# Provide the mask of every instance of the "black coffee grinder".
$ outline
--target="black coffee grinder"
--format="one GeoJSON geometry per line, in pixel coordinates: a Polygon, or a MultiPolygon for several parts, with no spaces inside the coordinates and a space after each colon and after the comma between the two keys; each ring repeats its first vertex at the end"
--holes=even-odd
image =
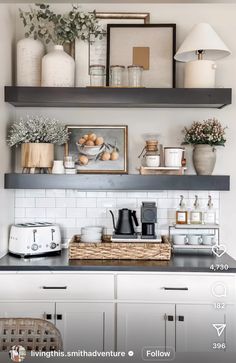
{"type": "Polygon", "coordinates": [[[141,213],[142,233],[142,239],[156,239],[155,228],[155,224],[157,221],[157,210],[156,203],[154,202],[142,202],[141,213]]]}

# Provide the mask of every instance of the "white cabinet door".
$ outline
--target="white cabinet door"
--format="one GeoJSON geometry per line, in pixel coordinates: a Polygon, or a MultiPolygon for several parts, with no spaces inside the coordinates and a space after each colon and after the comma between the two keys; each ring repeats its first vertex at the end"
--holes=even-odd
{"type": "Polygon", "coordinates": [[[127,351],[131,350],[140,356],[143,347],[174,347],[175,343],[175,305],[171,304],[123,303],[118,303],[117,312],[117,345],[118,351],[127,351]]]}
{"type": "Polygon", "coordinates": [[[63,346],[66,351],[77,351],[78,349],[93,350],[97,349],[99,351],[114,350],[114,319],[115,321],[114,307],[114,303],[95,303],[91,302],[87,303],[75,302],[62,303],[58,302],[56,305],[57,327],[61,332],[63,339],[63,346]]]}
{"type": "Polygon", "coordinates": [[[233,305],[226,306],[225,309],[216,309],[214,305],[180,305],[176,306],[176,348],[177,352],[212,352],[220,348],[213,348],[214,343],[226,343],[226,351],[235,351],[235,342],[233,342],[233,337],[235,337],[236,327],[236,307],[233,305]],[[212,324],[227,324],[221,335],[219,337],[216,329],[212,324]]]}
{"type": "Polygon", "coordinates": [[[39,302],[41,303],[33,302],[0,302],[0,318],[25,318],[23,317],[32,318],[37,318],[44,319],[50,321],[54,324],[55,303],[47,302],[39,302]]]}

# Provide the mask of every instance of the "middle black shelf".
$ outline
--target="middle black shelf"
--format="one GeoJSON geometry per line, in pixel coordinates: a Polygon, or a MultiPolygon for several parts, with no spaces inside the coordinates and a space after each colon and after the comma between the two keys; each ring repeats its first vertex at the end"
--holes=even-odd
{"type": "Polygon", "coordinates": [[[68,189],[91,190],[110,190],[145,191],[172,190],[190,190],[223,191],[230,191],[230,177],[226,175],[216,175],[208,176],[186,175],[181,176],[167,175],[148,175],[128,174],[119,175],[113,174],[88,174],[66,175],[38,174],[30,174],[10,173],[5,175],[5,189],[68,189]]]}

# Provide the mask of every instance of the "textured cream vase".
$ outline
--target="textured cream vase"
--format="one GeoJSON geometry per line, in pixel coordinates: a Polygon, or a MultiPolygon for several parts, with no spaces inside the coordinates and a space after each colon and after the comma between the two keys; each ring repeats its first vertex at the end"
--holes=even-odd
{"type": "Polygon", "coordinates": [[[32,86],[37,87],[41,85],[41,69],[42,59],[45,53],[45,49],[43,44],[41,41],[30,38],[25,38],[18,41],[17,46],[17,86],[32,86]]]}
{"type": "Polygon", "coordinates": [[[43,57],[42,64],[42,87],[74,87],[75,83],[75,62],[73,58],[66,53],[61,45],[55,45],[52,51],[43,57]]]}
{"type": "Polygon", "coordinates": [[[193,154],[193,164],[196,171],[197,175],[211,175],[213,172],[215,166],[216,160],[216,149],[213,147],[209,145],[204,144],[200,144],[198,145],[194,145],[193,154]]]}

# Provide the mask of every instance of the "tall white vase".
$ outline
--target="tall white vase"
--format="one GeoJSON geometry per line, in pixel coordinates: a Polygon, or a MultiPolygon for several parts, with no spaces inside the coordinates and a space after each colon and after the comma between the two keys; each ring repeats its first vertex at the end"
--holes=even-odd
{"type": "Polygon", "coordinates": [[[43,57],[42,64],[42,81],[41,85],[44,87],[74,87],[75,83],[75,63],[74,59],[65,52],[62,45],[55,45],[53,50],[43,57]]]}
{"type": "Polygon", "coordinates": [[[30,38],[25,38],[18,41],[17,46],[17,86],[34,86],[36,87],[41,85],[41,67],[42,59],[45,53],[45,49],[43,44],[41,41],[30,38]]]}

